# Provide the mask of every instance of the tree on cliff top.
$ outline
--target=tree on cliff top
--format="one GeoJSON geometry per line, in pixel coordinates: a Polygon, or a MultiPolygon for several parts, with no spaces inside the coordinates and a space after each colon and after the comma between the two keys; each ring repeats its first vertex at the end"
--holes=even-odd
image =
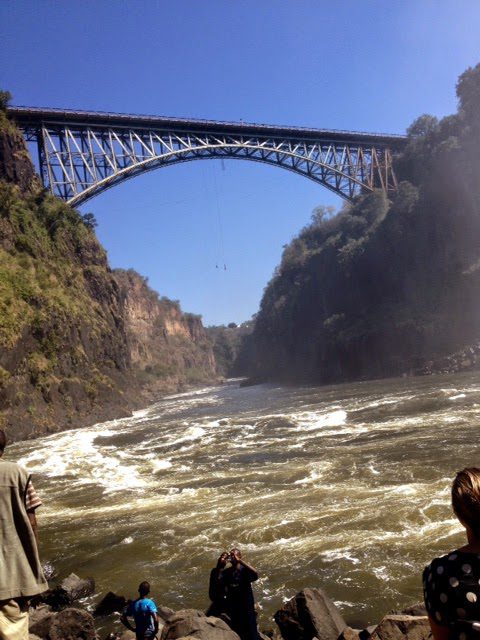
{"type": "Polygon", "coordinates": [[[7,109],[9,104],[12,99],[12,95],[9,91],[1,90],[0,88],[0,111],[1,111],[5,112],[7,109]]]}

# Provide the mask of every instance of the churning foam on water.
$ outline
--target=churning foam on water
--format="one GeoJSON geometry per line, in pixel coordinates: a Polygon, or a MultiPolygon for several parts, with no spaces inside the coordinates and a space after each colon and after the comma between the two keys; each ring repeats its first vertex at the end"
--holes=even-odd
{"type": "Polygon", "coordinates": [[[377,567],[373,567],[371,570],[374,575],[380,580],[383,582],[387,582],[391,579],[391,575],[385,565],[384,565],[377,567]]]}
{"type": "Polygon", "coordinates": [[[370,463],[367,468],[368,468],[372,475],[380,475],[381,472],[374,467],[373,463],[370,463]]]}
{"type": "Polygon", "coordinates": [[[180,437],[168,442],[169,445],[173,445],[178,444],[185,442],[198,440],[207,434],[204,428],[199,426],[190,426],[180,437]]]}
{"type": "Polygon", "coordinates": [[[171,461],[167,459],[163,459],[165,460],[152,460],[151,463],[152,466],[154,471],[155,472],[168,469],[172,467],[173,466],[171,461]]]}
{"type": "Polygon", "coordinates": [[[62,434],[48,437],[44,441],[44,447],[36,450],[19,460],[19,464],[26,466],[32,471],[52,478],[64,476],[74,478],[77,484],[95,484],[103,487],[104,493],[111,493],[128,489],[137,489],[147,487],[148,483],[139,476],[136,466],[120,464],[119,455],[108,455],[102,452],[101,447],[95,445],[96,438],[100,436],[105,437],[115,435],[115,431],[96,426],[91,428],[66,432],[62,434]]]}
{"type": "Polygon", "coordinates": [[[314,464],[310,470],[309,475],[303,478],[294,481],[293,485],[305,485],[314,484],[320,480],[328,470],[332,467],[332,463],[326,461],[320,464],[314,464]]]}
{"type": "Polygon", "coordinates": [[[465,384],[446,383],[450,388],[439,400],[439,414],[434,407],[438,383],[432,385],[432,418],[422,403],[409,402],[423,395],[429,381],[366,383],[356,387],[286,390],[279,393],[267,386],[256,390],[208,389],[174,395],[128,418],[76,431],[17,445],[24,452],[23,463],[49,477],[39,480],[39,488],[45,495],[46,533],[67,530],[75,543],[68,552],[70,566],[83,561],[94,543],[103,554],[119,553],[130,561],[112,576],[106,562],[100,578],[116,587],[115,580],[130,581],[131,566],[144,571],[146,561],[162,568],[159,589],[164,589],[177,605],[203,606],[205,581],[191,581],[192,567],[208,577],[209,561],[225,543],[240,547],[270,580],[256,591],[268,616],[286,594],[293,595],[308,581],[313,585],[323,581],[342,605],[359,611],[378,600],[378,613],[393,608],[405,595],[405,583],[410,581],[409,601],[431,547],[450,548],[452,540],[458,539],[459,525],[451,516],[449,500],[450,471],[478,453],[473,430],[467,428],[480,413],[471,402],[465,412],[461,393],[471,395],[465,384]],[[444,447],[451,433],[459,444],[447,452],[444,447]],[[98,494],[108,492],[107,484],[120,492],[97,500],[98,494]],[[87,532],[73,524],[81,519],[92,525],[87,532]],[[444,420],[464,420],[464,430],[444,420]],[[143,550],[143,539],[152,539],[151,550],[143,550]],[[168,531],[159,527],[159,522],[168,523],[168,531]],[[72,501],[64,496],[72,488],[72,501]]]}
{"type": "Polygon", "coordinates": [[[170,395],[164,397],[162,401],[176,400],[186,398],[194,398],[203,395],[213,394],[212,387],[203,387],[198,389],[192,390],[186,392],[178,393],[170,395]]]}
{"type": "Polygon", "coordinates": [[[342,409],[337,409],[326,413],[320,414],[317,412],[312,412],[310,411],[298,413],[291,416],[299,426],[298,426],[297,430],[308,431],[313,431],[332,427],[336,427],[344,425],[347,419],[347,412],[342,409]]]}
{"type": "Polygon", "coordinates": [[[353,555],[351,551],[347,549],[335,549],[337,550],[324,551],[319,554],[325,561],[330,562],[334,562],[340,560],[346,560],[354,565],[360,564],[360,559],[353,555]]]}
{"type": "Polygon", "coordinates": [[[390,493],[396,494],[400,494],[404,496],[412,496],[417,495],[419,491],[423,490],[423,485],[409,484],[405,484],[399,485],[390,489],[390,493]]]}

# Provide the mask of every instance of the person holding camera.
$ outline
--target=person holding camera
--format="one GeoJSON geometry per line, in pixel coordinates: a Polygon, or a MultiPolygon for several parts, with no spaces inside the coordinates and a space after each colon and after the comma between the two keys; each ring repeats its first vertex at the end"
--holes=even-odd
{"type": "Polygon", "coordinates": [[[229,552],[223,552],[218,559],[216,567],[213,568],[210,573],[209,588],[209,597],[211,601],[211,604],[206,613],[207,616],[224,617],[227,612],[226,593],[223,581],[222,579],[223,573],[229,559],[229,552]]]}
{"type": "Polygon", "coordinates": [[[228,617],[230,627],[240,636],[241,640],[258,640],[258,634],[255,611],[255,606],[252,585],[259,577],[257,571],[244,560],[239,549],[235,548],[228,553],[222,553],[217,563],[217,567],[211,571],[209,595],[212,601],[208,614],[220,616],[225,613],[228,617]],[[220,613],[209,613],[213,609],[220,613]],[[229,561],[231,566],[226,566],[229,561]]]}

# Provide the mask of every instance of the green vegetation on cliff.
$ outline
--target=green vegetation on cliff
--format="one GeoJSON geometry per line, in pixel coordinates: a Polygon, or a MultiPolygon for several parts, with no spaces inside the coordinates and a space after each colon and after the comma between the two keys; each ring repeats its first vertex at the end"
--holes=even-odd
{"type": "Polygon", "coordinates": [[[66,422],[74,419],[81,410],[90,407],[103,398],[121,395],[121,378],[130,363],[123,323],[121,301],[117,284],[108,267],[106,255],[92,231],[86,226],[78,213],[57,199],[38,190],[23,194],[16,185],[0,181],[0,366],[3,373],[0,385],[0,406],[7,424],[30,422],[29,432],[61,426],[53,424],[54,416],[66,422]]]}
{"type": "Polygon", "coordinates": [[[25,437],[118,416],[148,400],[140,394],[147,381],[151,391],[176,390],[183,384],[211,381],[215,376],[215,363],[210,343],[199,318],[182,312],[178,303],[162,298],[149,288],[145,279],[134,272],[111,272],[106,254],[97,239],[94,230],[96,223],[92,214],[82,215],[41,188],[21,134],[0,108],[0,426],[6,426],[12,437],[25,437]]]}
{"type": "Polygon", "coordinates": [[[401,181],[397,192],[389,202],[381,191],[360,196],[336,215],[321,208],[314,213],[312,221],[284,250],[281,263],[265,290],[252,338],[245,347],[250,363],[250,374],[293,380],[335,381],[347,379],[394,375],[428,366],[428,362],[480,340],[480,64],[461,75],[457,87],[459,109],[457,114],[438,120],[430,116],[421,116],[409,129],[409,144],[395,166],[401,181]]]}

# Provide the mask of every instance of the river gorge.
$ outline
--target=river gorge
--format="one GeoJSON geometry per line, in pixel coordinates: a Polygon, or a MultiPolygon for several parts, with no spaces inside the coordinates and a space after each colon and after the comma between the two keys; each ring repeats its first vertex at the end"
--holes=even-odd
{"type": "Polygon", "coordinates": [[[479,464],[480,379],[477,371],[463,374],[381,380],[320,387],[284,387],[268,385],[241,388],[237,381],[162,398],[155,404],[126,418],[10,445],[5,456],[28,467],[44,503],[39,513],[42,557],[54,563],[60,574],[92,575],[96,579],[98,596],[110,590],[132,597],[140,580],[151,579],[155,600],[173,608],[207,608],[208,573],[221,550],[237,545],[262,576],[254,588],[264,627],[284,599],[306,586],[325,587],[351,624],[374,623],[388,611],[421,600],[421,570],[430,558],[462,543],[461,529],[449,510],[449,486],[456,469],[479,464]]]}

